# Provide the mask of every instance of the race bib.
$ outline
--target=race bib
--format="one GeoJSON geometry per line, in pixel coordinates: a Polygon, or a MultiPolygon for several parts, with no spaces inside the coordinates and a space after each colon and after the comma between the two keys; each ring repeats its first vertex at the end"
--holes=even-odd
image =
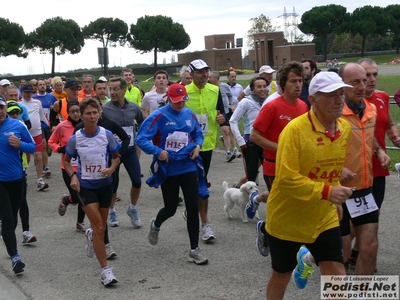
{"type": "Polygon", "coordinates": [[[188,133],[186,132],[175,131],[174,133],[169,133],[165,143],[165,150],[170,151],[177,152],[181,149],[185,147],[188,143],[189,140],[188,133]]]}
{"type": "Polygon", "coordinates": [[[81,167],[82,179],[91,180],[95,180],[107,178],[100,172],[105,168],[106,168],[106,159],[105,154],[92,154],[90,155],[83,155],[80,157],[81,163],[81,167]]]}
{"type": "Polygon", "coordinates": [[[49,122],[50,119],[50,108],[43,108],[44,113],[45,117],[49,122]]]}
{"type": "MultiPolygon", "coordinates": [[[[129,147],[133,146],[134,144],[134,126],[125,126],[127,127],[122,127],[125,131],[129,137],[130,141],[129,142],[129,147]]],[[[121,144],[122,142],[120,138],[116,135],[114,135],[119,143],[121,144]]]]}
{"type": "Polygon", "coordinates": [[[72,158],[70,162],[71,166],[76,167],[78,167],[79,163],[78,165],[78,159],[76,158],[72,158]]]}
{"type": "Polygon", "coordinates": [[[207,135],[208,133],[208,115],[206,114],[196,114],[196,116],[201,127],[203,135],[207,135]]]}
{"type": "Polygon", "coordinates": [[[367,195],[362,197],[351,198],[346,200],[346,204],[351,218],[353,218],[370,213],[371,212],[378,210],[378,207],[376,203],[372,194],[373,193],[371,193],[367,195]]]}

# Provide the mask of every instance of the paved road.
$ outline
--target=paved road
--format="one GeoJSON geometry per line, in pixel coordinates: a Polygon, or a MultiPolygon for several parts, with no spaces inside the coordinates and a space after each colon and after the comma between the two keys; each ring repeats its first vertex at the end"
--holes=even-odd
{"type": "MultiPolygon", "coordinates": [[[[187,262],[189,243],[186,227],[181,215],[184,208],[179,207],[176,215],[162,225],[158,245],[154,246],[150,245],[147,239],[150,221],[156,214],[162,203],[160,189],[149,188],[144,182],[138,209],[144,226],[140,229],[134,230],[125,211],[128,204],[129,184],[125,170],[122,168],[119,196],[123,199],[116,205],[121,227],[110,229],[110,239],[119,257],[110,262],[120,283],[111,288],[104,288],[100,282],[100,268],[96,259],[86,257],[84,250],[85,239],[84,235],[75,231],[76,208],[71,206],[64,217],[58,216],[57,207],[60,195],[67,190],[63,185],[59,168],[59,156],[55,153],[50,159],[50,166],[53,172],[49,181],[50,189],[44,192],[36,192],[33,167],[30,168],[28,197],[31,215],[31,231],[39,238],[36,243],[29,245],[21,245],[22,236],[21,227],[17,228],[18,245],[20,253],[26,264],[25,272],[20,276],[15,276],[11,269],[11,262],[4,254],[5,246],[0,242],[0,299],[174,299],[263,299],[265,295],[265,284],[271,271],[270,260],[259,255],[255,245],[255,219],[244,225],[240,219],[238,209],[234,209],[234,219],[227,220],[223,211],[223,194],[222,181],[227,180],[231,185],[243,174],[241,161],[237,159],[228,164],[224,161],[225,154],[217,150],[214,154],[209,178],[212,182],[209,215],[218,239],[212,244],[200,244],[204,254],[211,262],[204,266],[197,266],[187,262]]],[[[400,266],[399,253],[400,243],[398,227],[400,220],[400,208],[398,192],[400,181],[396,174],[392,174],[388,179],[387,193],[381,215],[380,236],[380,246],[378,262],[379,274],[399,274],[400,266]]],[[[319,271],[316,271],[305,290],[298,290],[293,283],[289,284],[285,299],[319,299],[319,271]]],[[[151,160],[149,156],[142,155],[141,163],[146,177],[151,160]]],[[[265,218],[265,207],[263,204],[260,213],[261,217],[265,218]]],[[[263,182],[259,185],[262,191],[266,188],[263,182]]]]}

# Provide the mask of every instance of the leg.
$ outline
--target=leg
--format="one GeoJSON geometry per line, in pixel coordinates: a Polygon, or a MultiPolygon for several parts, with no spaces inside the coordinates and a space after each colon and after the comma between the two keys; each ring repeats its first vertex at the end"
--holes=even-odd
{"type": "Polygon", "coordinates": [[[378,223],[370,223],[354,227],[356,230],[356,237],[359,242],[359,254],[355,270],[355,275],[373,275],[375,271],[378,246],[377,234],[378,228],[378,223]]]}
{"type": "Polygon", "coordinates": [[[266,296],[268,300],[278,300],[283,299],[284,294],[288,283],[290,281],[291,275],[292,272],[280,273],[279,273],[274,270],[272,270],[272,272],[271,276],[268,281],[266,289],[266,296]]]}
{"type": "Polygon", "coordinates": [[[224,138],[224,143],[225,149],[227,153],[230,152],[230,130],[229,126],[221,126],[221,131],[224,138]]]}
{"type": "Polygon", "coordinates": [[[346,272],[343,263],[336,262],[332,261],[320,261],[319,264],[320,270],[322,275],[346,275],[346,272]]]}

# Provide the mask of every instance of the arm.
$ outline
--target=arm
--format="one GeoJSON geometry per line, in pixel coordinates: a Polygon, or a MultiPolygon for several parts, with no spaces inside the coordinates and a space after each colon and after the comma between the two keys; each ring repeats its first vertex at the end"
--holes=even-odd
{"type": "Polygon", "coordinates": [[[158,125],[156,121],[152,124],[155,117],[155,116],[159,116],[158,114],[154,113],[152,115],[145,119],[141,126],[140,127],[138,134],[135,141],[138,146],[147,154],[151,154],[157,157],[161,154],[162,150],[161,148],[153,144],[151,141],[154,137],[156,134],[158,130],[158,125]]]}
{"type": "Polygon", "coordinates": [[[221,93],[219,90],[218,94],[217,107],[216,106],[217,112],[217,114],[216,119],[218,124],[222,124],[225,123],[225,116],[224,111],[225,111],[223,102],[221,93]],[[221,113],[222,112],[224,113],[221,113]]]}
{"type": "Polygon", "coordinates": [[[400,138],[398,134],[398,129],[392,118],[392,117],[389,111],[388,116],[388,126],[386,131],[387,135],[392,142],[396,147],[400,147],[400,138]]]}
{"type": "Polygon", "coordinates": [[[264,149],[272,150],[273,151],[277,151],[278,147],[278,143],[270,141],[264,137],[263,138],[263,133],[258,130],[254,128],[253,127],[250,137],[251,141],[255,143],[259,146],[264,149]]]}
{"type": "Polygon", "coordinates": [[[231,129],[231,130],[237,141],[240,147],[247,145],[243,137],[240,132],[238,125],[238,121],[242,118],[246,111],[246,110],[243,104],[245,102],[240,102],[231,117],[229,121],[231,129]]]}

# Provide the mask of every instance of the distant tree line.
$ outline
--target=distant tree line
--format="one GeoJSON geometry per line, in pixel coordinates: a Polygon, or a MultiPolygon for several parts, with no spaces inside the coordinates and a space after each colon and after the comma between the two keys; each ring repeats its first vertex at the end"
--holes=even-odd
{"type": "Polygon", "coordinates": [[[27,57],[29,51],[37,49],[44,53],[48,53],[52,54],[52,64],[51,73],[54,77],[55,69],[55,60],[56,56],[69,52],[73,54],[79,53],[85,44],[85,39],[90,39],[102,42],[103,53],[104,75],[107,75],[108,69],[107,51],[108,47],[122,46],[127,43],[136,50],[141,53],[147,53],[153,51],[154,55],[154,67],[157,67],[157,52],[178,51],[186,48],[190,43],[190,38],[181,24],[173,22],[172,18],[166,16],[158,15],[156,16],[146,16],[139,18],[135,24],[131,24],[129,29],[125,22],[117,18],[100,18],[81,28],[74,20],[57,17],[45,20],[40,26],[33,31],[26,34],[23,29],[19,24],[11,22],[8,19],[0,18],[0,56],[16,55],[20,57],[27,57]]]}

